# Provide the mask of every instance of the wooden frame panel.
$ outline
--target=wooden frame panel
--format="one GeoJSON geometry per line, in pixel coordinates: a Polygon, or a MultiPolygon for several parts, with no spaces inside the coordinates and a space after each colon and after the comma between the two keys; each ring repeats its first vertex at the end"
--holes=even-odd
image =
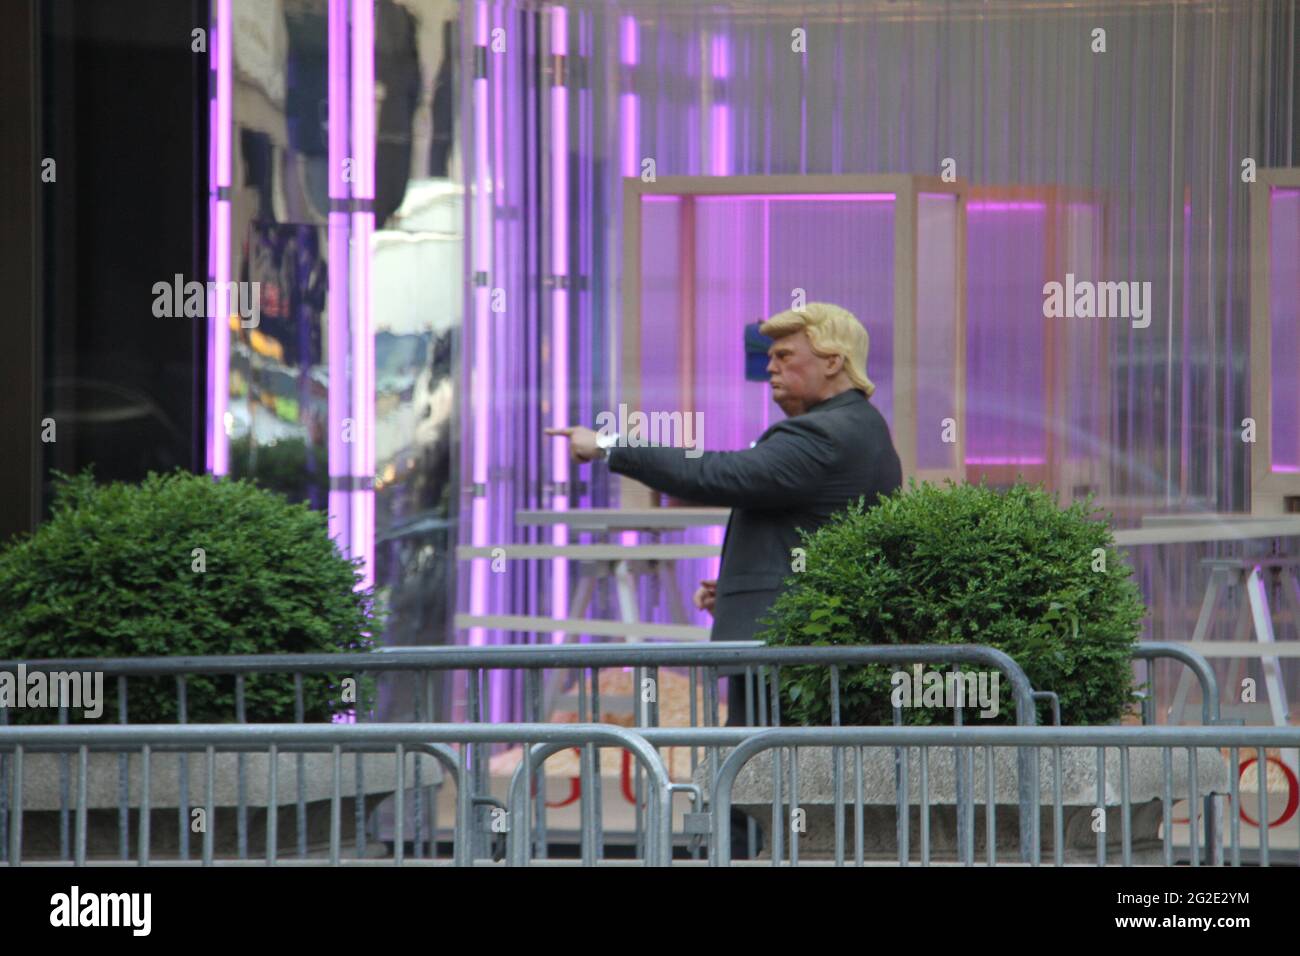
{"type": "MultiPolygon", "coordinates": [[[[892,393],[893,397],[893,435],[905,477],[933,480],[949,477],[959,481],[964,475],[965,443],[965,333],[966,187],[962,181],[946,182],[938,177],[900,174],[873,175],[743,176],[664,176],[651,183],[632,176],[623,180],[622,366],[620,400],[632,408],[640,407],[641,388],[642,218],[642,196],[681,196],[691,208],[695,196],[888,193],[896,197],[894,227],[894,289],[892,393]],[[918,196],[922,193],[950,194],[956,197],[957,264],[954,336],[954,417],[957,422],[956,464],[952,469],[916,469],[916,381],[918,196]]],[[[619,502],[623,508],[652,506],[656,499],[649,489],[620,475],[619,502]]],[[[694,257],[691,251],[689,269],[683,261],[685,286],[694,288],[694,257]]],[[[693,354],[690,342],[683,341],[683,368],[692,368],[693,354]]],[[[683,313],[683,332],[694,327],[689,318],[694,307],[683,313]]],[[[683,258],[693,249],[693,238],[683,237],[683,258]]],[[[691,396],[690,385],[683,387],[685,399],[691,396]]]]}

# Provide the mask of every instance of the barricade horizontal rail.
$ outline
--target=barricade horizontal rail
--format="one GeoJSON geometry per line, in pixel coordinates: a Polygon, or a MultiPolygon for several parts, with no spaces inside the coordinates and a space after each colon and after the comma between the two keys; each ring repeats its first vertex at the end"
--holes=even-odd
{"type": "MultiPolygon", "coordinates": [[[[9,865],[21,865],[24,857],[24,819],[31,816],[29,778],[47,775],[50,767],[28,767],[37,755],[75,754],[77,761],[73,863],[86,864],[90,806],[91,755],[103,752],[139,758],[139,850],[135,862],[144,865],[151,861],[152,762],[164,754],[201,753],[206,759],[203,804],[190,808],[187,800],[177,804],[184,833],[196,813],[202,821],[203,865],[215,863],[217,753],[266,755],[266,863],[277,863],[280,757],[326,752],[331,755],[330,774],[328,859],[333,866],[345,862],[342,855],[343,754],[355,755],[357,767],[351,800],[362,804],[370,793],[361,762],[363,754],[393,754],[394,762],[391,790],[396,802],[393,862],[400,865],[404,860],[403,803],[406,788],[406,754],[426,754],[438,760],[458,787],[453,862],[460,865],[474,864],[473,811],[476,803],[496,803],[460,784],[469,780],[469,745],[495,743],[542,744],[556,749],[575,746],[616,747],[632,754],[648,777],[647,808],[650,816],[644,860],[647,865],[665,865],[671,860],[672,785],[659,754],[642,736],[617,726],[589,724],[492,724],[252,725],[177,725],[0,727],[0,751],[13,761],[7,788],[8,798],[6,851],[9,865]]],[[[520,821],[526,835],[530,820],[527,798],[501,807],[508,822],[520,821]]],[[[235,859],[248,860],[247,846],[242,841],[235,859]]],[[[517,853],[527,862],[527,837],[517,853]]],[[[189,771],[178,764],[178,776],[189,771]]]]}

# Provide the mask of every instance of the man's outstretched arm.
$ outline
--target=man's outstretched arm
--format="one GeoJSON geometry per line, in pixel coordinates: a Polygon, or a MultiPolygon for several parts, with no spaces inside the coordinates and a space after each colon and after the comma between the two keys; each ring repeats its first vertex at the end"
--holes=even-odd
{"type": "Polygon", "coordinates": [[[667,494],[704,505],[758,509],[791,507],[807,500],[809,493],[823,482],[834,462],[834,443],[822,429],[806,422],[785,422],[752,449],[729,452],[707,452],[695,458],[686,457],[684,449],[661,447],[614,447],[607,452],[610,470],[623,474],[667,494]]]}

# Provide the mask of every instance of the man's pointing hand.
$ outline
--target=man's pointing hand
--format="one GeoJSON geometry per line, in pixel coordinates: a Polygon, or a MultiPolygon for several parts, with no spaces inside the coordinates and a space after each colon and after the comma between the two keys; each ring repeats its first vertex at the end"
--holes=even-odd
{"type": "Polygon", "coordinates": [[[562,428],[546,428],[544,434],[569,439],[572,459],[579,464],[586,463],[605,457],[606,451],[597,445],[597,432],[582,426],[573,426],[562,428]]]}

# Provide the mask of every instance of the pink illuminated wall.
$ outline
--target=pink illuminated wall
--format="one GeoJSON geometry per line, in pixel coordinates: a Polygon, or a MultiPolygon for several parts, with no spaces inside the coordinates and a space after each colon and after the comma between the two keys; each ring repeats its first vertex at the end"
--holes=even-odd
{"type": "Polygon", "coordinates": [[[1269,298],[1271,330],[1272,434],[1272,471],[1291,473],[1300,472],[1300,190],[1274,188],[1270,194],[1271,208],[1269,218],[1269,298]]]}
{"type": "Polygon", "coordinates": [[[1045,334],[1042,287],[1046,273],[1047,207],[1045,202],[971,202],[967,204],[967,300],[969,331],[967,339],[967,463],[975,465],[1043,465],[1047,460],[1045,334]]]}

